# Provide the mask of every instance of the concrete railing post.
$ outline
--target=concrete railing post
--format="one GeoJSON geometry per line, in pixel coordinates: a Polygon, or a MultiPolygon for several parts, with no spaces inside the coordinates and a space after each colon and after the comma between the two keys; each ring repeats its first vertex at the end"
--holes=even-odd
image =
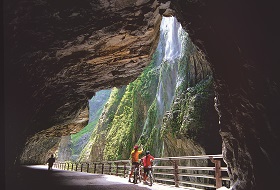
{"type": "Polygon", "coordinates": [[[94,173],[96,173],[96,167],[97,167],[95,162],[94,165],[94,173]]]}
{"type": "Polygon", "coordinates": [[[112,163],[109,163],[109,173],[111,176],[112,163]]]}
{"type": "Polygon", "coordinates": [[[217,189],[221,187],[222,187],[222,183],[221,172],[221,161],[219,160],[215,160],[215,173],[216,183],[216,187],[217,189]]]}
{"type": "Polygon", "coordinates": [[[119,163],[116,163],[116,176],[118,176],[118,167],[119,163]]]}
{"type": "Polygon", "coordinates": [[[124,163],[124,179],[126,176],[126,163],[124,163]]]}
{"type": "Polygon", "coordinates": [[[104,174],[104,163],[102,163],[101,174],[104,174]]]}
{"type": "Polygon", "coordinates": [[[222,183],[221,168],[221,160],[217,159],[213,159],[213,157],[210,157],[211,162],[215,164],[215,173],[216,185],[216,189],[220,188],[221,186],[222,188],[222,183]]]}
{"type": "Polygon", "coordinates": [[[174,175],[175,187],[179,187],[179,179],[178,172],[179,174],[178,165],[178,160],[174,160],[173,163],[174,171],[174,175]]]}
{"type": "Polygon", "coordinates": [[[89,172],[89,163],[87,163],[87,170],[86,170],[88,174],[89,172]]]}

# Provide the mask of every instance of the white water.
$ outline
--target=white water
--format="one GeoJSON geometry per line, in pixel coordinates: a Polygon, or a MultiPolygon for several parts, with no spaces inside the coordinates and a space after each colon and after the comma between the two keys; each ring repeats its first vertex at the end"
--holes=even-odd
{"type": "Polygon", "coordinates": [[[184,39],[182,33],[184,32],[181,25],[175,17],[163,17],[160,28],[161,37],[159,45],[157,51],[160,52],[164,52],[164,54],[159,54],[162,56],[159,56],[161,60],[160,71],[161,72],[159,85],[158,88],[157,95],[158,117],[162,117],[164,113],[169,109],[173,101],[174,96],[176,89],[182,81],[178,74],[178,62],[182,56],[183,50],[182,52],[184,39]]]}
{"type": "MultiPolygon", "coordinates": [[[[163,117],[166,112],[170,110],[175,94],[177,88],[182,81],[182,79],[178,73],[179,68],[178,67],[180,59],[182,58],[185,51],[182,50],[186,35],[181,34],[185,34],[180,24],[175,17],[163,17],[160,28],[160,38],[158,46],[156,51],[158,52],[155,62],[156,65],[160,74],[159,81],[157,86],[156,103],[157,117],[156,122],[154,128],[160,129],[163,123],[162,124],[163,117]]],[[[159,152],[155,152],[156,157],[160,155],[164,149],[164,145],[159,141],[159,135],[157,135],[153,138],[156,138],[154,142],[158,143],[155,147],[163,147],[156,150],[159,152]]],[[[145,135],[146,127],[149,123],[149,118],[147,118],[144,126],[142,134],[145,135]]]]}
{"type": "Polygon", "coordinates": [[[164,104],[162,103],[163,97],[164,96],[162,96],[164,92],[163,91],[162,81],[159,81],[160,84],[159,85],[156,98],[157,98],[158,109],[159,115],[163,115],[164,113],[164,104]]]}
{"type": "Polygon", "coordinates": [[[173,62],[175,59],[180,58],[182,50],[182,41],[180,38],[180,34],[182,31],[182,27],[175,17],[163,17],[162,20],[160,28],[161,32],[164,33],[166,42],[165,51],[165,55],[163,60],[165,60],[173,62]]]}

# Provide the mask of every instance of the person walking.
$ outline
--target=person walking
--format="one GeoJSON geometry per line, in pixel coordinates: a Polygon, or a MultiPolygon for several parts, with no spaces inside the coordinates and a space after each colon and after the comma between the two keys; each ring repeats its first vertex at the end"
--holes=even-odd
{"type": "Polygon", "coordinates": [[[47,161],[48,165],[48,170],[52,170],[52,167],[55,161],[54,155],[52,153],[51,156],[47,161]]]}

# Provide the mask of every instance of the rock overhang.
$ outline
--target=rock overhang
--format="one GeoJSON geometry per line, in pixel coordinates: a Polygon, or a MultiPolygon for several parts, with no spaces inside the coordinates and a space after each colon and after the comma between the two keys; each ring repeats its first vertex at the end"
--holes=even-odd
{"type": "Polygon", "coordinates": [[[7,93],[12,94],[15,88],[21,92],[24,103],[15,96],[8,97],[7,101],[13,105],[18,105],[15,115],[25,110],[28,121],[24,122],[29,133],[67,124],[75,121],[78,115],[86,108],[88,100],[99,90],[125,85],[134,80],[149,63],[158,41],[161,16],[159,12],[159,3],[155,1],[140,0],[128,1],[123,0],[109,1],[103,0],[78,2],[80,1],[62,1],[58,2],[50,1],[39,1],[32,0],[28,1],[14,2],[7,3],[6,9],[7,17],[5,28],[6,46],[6,59],[5,64],[7,73],[14,73],[17,77],[7,75],[7,93]]]}

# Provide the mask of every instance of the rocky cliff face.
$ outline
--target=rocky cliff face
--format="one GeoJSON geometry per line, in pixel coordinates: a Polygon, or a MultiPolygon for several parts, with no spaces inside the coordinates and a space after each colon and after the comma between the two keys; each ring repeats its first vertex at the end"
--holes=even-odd
{"type": "Polygon", "coordinates": [[[66,160],[71,160],[72,153],[71,146],[71,136],[62,136],[60,142],[59,141],[59,146],[57,150],[57,161],[61,161],[62,162],[66,160]]]}
{"type": "Polygon", "coordinates": [[[178,92],[170,110],[166,112],[163,118],[163,126],[161,131],[161,135],[164,142],[164,151],[163,156],[203,155],[220,154],[222,149],[221,146],[221,138],[219,135],[218,116],[213,106],[214,102],[213,80],[211,75],[196,84],[179,93],[178,92]]]}
{"type": "Polygon", "coordinates": [[[116,113],[117,109],[122,97],[125,92],[126,86],[124,86],[116,91],[115,87],[111,92],[111,93],[110,97],[108,101],[105,105],[103,111],[97,124],[92,134],[90,142],[86,147],[88,151],[87,153],[82,155],[82,159],[85,161],[90,161],[103,160],[104,150],[106,143],[106,133],[109,129],[114,118],[114,114],[116,113]]]}
{"type": "Polygon", "coordinates": [[[94,0],[81,2],[77,0],[71,1],[53,1],[27,0],[25,1],[5,1],[5,33],[5,91],[6,135],[22,134],[15,137],[19,142],[7,140],[7,144],[16,152],[11,151],[7,160],[13,160],[21,150],[26,137],[49,128],[55,128],[57,132],[48,135],[70,135],[70,130],[66,133],[58,132],[76,120],[80,113],[86,108],[87,102],[97,91],[126,84],[136,78],[147,64],[157,44],[160,20],[158,1],[136,0],[131,1],[123,0],[94,0]]]}
{"type": "Polygon", "coordinates": [[[54,154],[55,158],[57,156],[57,152],[61,138],[62,137],[46,137],[42,135],[36,133],[33,137],[29,138],[25,145],[25,147],[20,157],[20,164],[46,164],[47,159],[49,158],[51,154],[54,154]]]}
{"type": "Polygon", "coordinates": [[[82,129],[87,123],[89,117],[88,108],[84,109],[76,118],[73,122],[66,125],[59,126],[55,126],[45,130],[39,132],[34,135],[29,137],[23,148],[22,152],[19,159],[21,164],[31,163],[33,162],[37,164],[44,164],[46,158],[50,157],[51,154],[55,154],[54,156],[60,160],[65,160],[65,158],[69,157],[69,149],[61,147],[65,146],[69,146],[69,137],[64,136],[68,134],[76,133],[82,129]],[[60,147],[60,155],[57,154],[60,147]],[[65,154],[61,153],[65,150],[65,154]]]}
{"type": "Polygon", "coordinates": [[[130,157],[130,152],[134,144],[142,144],[144,150],[150,150],[153,155],[157,157],[196,155],[221,153],[221,139],[218,132],[218,115],[214,108],[214,99],[213,82],[209,63],[202,57],[203,53],[191,42],[186,33],[174,17],[168,18],[164,17],[161,24],[160,37],[157,49],[150,64],[137,79],[128,85],[123,93],[123,89],[114,89],[112,94],[92,135],[90,144],[91,148],[91,161],[127,159],[130,157]]]}
{"type": "Polygon", "coordinates": [[[63,135],[60,130],[75,120],[85,108],[88,99],[98,90],[126,84],[136,78],[149,61],[149,56],[155,49],[158,36],[160,17],[158,13],[166,15],[174,14],[189,34],[191,39],[205,54],[211,65],[214,76],[217,110],[220,115],[220,125],[224,148],[224,157],[228,164],[235,189],[255,189],[259,190],[273,188],[280,179],[278,172],[280,168],[275,164],[278,160],[280,135],[278,114],[280,110],[279,91],[279,80],[277,66],[279,61],[278,56],[279,35],[278,24],[279,13],[276,1],[267,3],[262,1],[186,0],[159,1],[147,0],[114,0],[60,1],[27,0],[23,1],[4,1],[4,41],[5,49],[4,53],[5,69],[5,124],[6,148],[5,157],[8,162],[5,167],[9,168],[22,150],[27,136],[57,126],[56,134],[63,135]]]}
{"type": "Polygon", "coordinates": [[[25,144],[23,153],[20,158],[20,163],[30,163],[43,164],[45,163],[46,155],[49,156],[53,153],[57,161],[78,161],[80,156],[81,152],[85,146],[88,142],[92,132],[99,118],[104,106],[108,99],[110,94],[110,90],[103,90],[96,93],[94,97],[88,101],[89,109],[84,110],[80,115],[75,122],[60,128],[54,127],[47,130],[42,131],[36,134],[31,138],[29,138],[28,142],[25,144]],[[63,134],[70,134],[72,135],[63,136],[63,134]],[[52,142],[56,142],[55,144],[52,142]],[[49,143],[46,142],[49,141],[49,143]]]}
{"type": "Polygon", "coordinates": [[[278,114],[280,109],[279,90],[279,77],[277,77],[276,67],[278,63],[277,52],[279,42],[279,38],[277,34],[279,31],[275,24],[279,16],[274,3],[265,3],[258,1],[222,1],[218,0],[212,1],[195,1],[173,0],[171,5],[175,15],[189,34],[193,42],[205,52],[207,59],[211,64],[214,74],[216,98],[216,107],[220,117],[220,131],[223,141],[223,151],[224,157],[229,167],[230,175],[233,181],[233,189],[268,189],[277,186],[274,182],[279,181],[280,177],[278,172],[280,168],[276,166],[277,160],[276,155],[280,153],[278,148],[280,131],[278,126],[279,120],[278,114]]]}

